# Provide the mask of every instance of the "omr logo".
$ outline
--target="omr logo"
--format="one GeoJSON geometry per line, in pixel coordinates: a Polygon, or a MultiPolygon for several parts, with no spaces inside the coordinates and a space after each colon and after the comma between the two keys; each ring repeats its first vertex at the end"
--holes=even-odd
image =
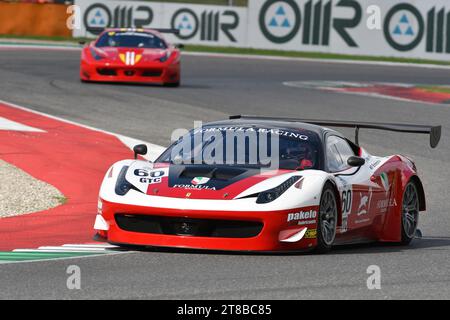
{"type": "Polygon", "coordinates": [[[400,23],[396,24],[395,28],[392,33],[395,36],[414,36],[415,32],[414,33],[413,27],[410,23],[410,21],[407,15],[407,13],[403,13],[402,17],[399,22],[400,23]]]}
{"type": "Polygon", "coordinates": [[[289,18],[286,13],[285,9],[283,5],[280,5],[276,11],[274,15],[270,20],[269,25],[268,23],[269,28],[280,28],[278,27],[290,29],[291,27],[291,23],[289,22],[289,18]]]}
{"type": "Polygon", "coordinates": [[[94,3],[86,9],[83,17],[83,21],[87,31],[95,35],[99,34],[106,28],[132,28],[130,27],[141,28],[146,27],[152,23],[154,15],[151,7],[141,5],[137,7],[131,6],[122,6],[108,7],[107,5],[100,3],[94,3]]]}
{"type": "Polygon", "coordinates": [[[330,44],[331,29],[333,28],[346,44],[351,47],[358,47],[348,30],[356,27],[360,24],[362,17],[362,6],[355,0],[341,0],[336,3],[335,7],[349,9],[353,14],[344,18],[332,17],[333,0],[310,0],[302,2],[303,6],[301,9],[299,3],[293,0],[266,0],[260,9],[259,18],[259,23],[260,29],[264,36],[270,41],[277,44],[284,44],[294,39],[299,32],[300,26],[304,23],[300,41],[305,45],[326,46],[330,44]]]}
{"type": "Polygon", "coordinates": [[[260,17],[260,27],[266,38],[275,43],[284,43],[293,39],[296,35],[299,29],[301,22],[301,15],[300,10],[296,2],[292,0],[269,0],[262,6],[260,17]]]}
{"type": "Polygon", "coordinates": [[[238,13],[233,10],[227,10],[223,11],[215,10],[206,10],[199,12],[195,12],[188,8],[181,8],[174,13],[171,20],[171,27],[180,30],[180,32],[177,37],[183,40],[188,40],[193,38],[198,35],[201,41],[219,41],[220,37],[224,35],[232,42],[238,42],[232,32],[239,27],[240,19],[238,13]]]}
{"type": "Polygon", "coordinates": [[[178,29],[182,31],[185,30],[193,30],[192,23],[187,15],[184,15],[181,20],[181,21],[178,25],[178,29]]]}
{"type": "Polygon", "coordinates": [[[402,3],[395,6],[389,11],[385,19],[384,30],[386,40],[393,48],[399,51],[408,51],[414,49],[422,40],[424,33],[424,21],[422,16],[418,9],[411,5],[406,3],[402,3]]]}
{"type": "Polygon", "coordinates": [[[103,28],[107,26],[108,25],[107,20],[107,16],[106,11],[105,11],[101,8],[91,12],[92,17],[89,17],[88,15],[88,22],[89,20],[91,26],[96,27],[103,28]]]}
{"type": "Polygon", "coordinates": [[[108,7],[103,4],[96,3],[87,8],[84,15],[83,19],[87,30],[88,31],[94,34],[100,34],[104,29],[109,27],[111,23],[112,18],[111,13],[108,8],[108,7]]]}
{"type": "Polygon", "coordinates": [[[199,26],[199,21],[194,11],[185,7],[184,9],[181,9],[174,14],[172,20],[172,27],[176,28],[180,30],[179,38],[186,40],[190,39],[195,36],[198,30],[199,26]]]}

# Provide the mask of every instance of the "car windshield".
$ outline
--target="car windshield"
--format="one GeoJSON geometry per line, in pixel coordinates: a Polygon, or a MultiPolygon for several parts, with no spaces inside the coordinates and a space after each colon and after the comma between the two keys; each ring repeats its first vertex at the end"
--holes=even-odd
{"type": "Polygon", "coordinates": [[[176,164],[204,164],[279,169],[295,170],[314,169],[319,169],[321,155],[320,140],[318,134],[306,130],[250,127],[239,127],[203,127],[195,129],[183,136],[164,152],[156,162],[176,164]]]}
{"type": "Polygon", "coordinates": [[[166,43],[160,38],[150,33],[138,32],[108,32],[101,35],[96,44],[96,47],[115,47],[138,48],[163,49],[167,48],[166,43]]]}

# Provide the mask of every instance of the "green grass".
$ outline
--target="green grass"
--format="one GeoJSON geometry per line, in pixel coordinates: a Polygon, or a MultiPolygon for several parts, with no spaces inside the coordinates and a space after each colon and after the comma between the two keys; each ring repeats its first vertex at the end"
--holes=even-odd
{"type": "Polygon", "coordinates": [[[450,94],[450,87],[446,86],[419,86],[418,88],[422,89],[426,91],[437,93],[441,93],[450,94]]]}
{"type": "MultiPolygon", "coordinates": [[[[387,57],[365,56],[350,55],[313,52],[308,52],[288,51],[245,48],[225,47],[217,47],[198,45],[186,45],[184,50],[190,52],[222,53],[227,54],[259,55],[266,56],[274,56],[300,58],[322,59],[341,60],[366,61],[385,62],[407,63],[418,64],[425,64],[450,66],[450,61],[444,61],[421,59],[387,57]]],[[[24,40],[29,39],[33,40],[54,41],[66,41],[76,43],[81,40],[91,41],[88,39],[76,39],[69,37],[54,37],[24,36],[0,35],[0,39],[19,39],[24,40]]]]}
{"type": "Polygon", "coordinates": [[[67,203],[67,198],[64,196],[57,196],[53,198],[56,200],[57,200],[59,205],[63,205],[67,203]]]}

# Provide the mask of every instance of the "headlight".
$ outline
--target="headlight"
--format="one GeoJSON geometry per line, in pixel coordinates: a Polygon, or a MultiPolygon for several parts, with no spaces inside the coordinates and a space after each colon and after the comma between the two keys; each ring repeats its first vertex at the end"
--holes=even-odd
{"type": "Polygon", "coordinates": [[[90,47],[90,51],[93,58],[98,61],[99,60],[101,60],[105,58],[106,57],[101,56],[94,48],[90,47]]]}
{"type": "Polygon", "coordinates": [[[129,167],[128,166],[124,166],[121,170],[118,177],[116,184],[115,189],[116,194],[122,196],[126,195],[130,189],[132,189],[136,190],[136,188],[126,180],[126,174],[129,167]]]}
{"type": "Polygon", "coordinates": [[[158,60],[163,63],[167,61],[170,57],[170,56],[169,52],[166,52],[166,54],[158,60]]]}
{"type": "Polygon", "coordinates": [[[256,203],[260,204],[269,203],[273,201],[279,197],[286,191],[294,184],[302,178],[301,176],[293,176],[278,186],[272,189],[259,193],[259,194],[257,198],[256,203]]]}

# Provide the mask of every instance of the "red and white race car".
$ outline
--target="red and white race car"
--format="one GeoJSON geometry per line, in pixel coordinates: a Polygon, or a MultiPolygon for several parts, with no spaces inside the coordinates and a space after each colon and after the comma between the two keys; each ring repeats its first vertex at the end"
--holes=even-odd
{"type": "Polygon", "coordinates": [[[81,56],[80,79],[85,82],[124,82],[147,83],[158,83],[170,86],[180,86],[180,53],[179,46],[170,45],[163,37],[161,33],[177,33],[177,30],[164,29],[156,30],[134,29],[107,29],[99,35],[97,39],[83,48],[81,56]]]}
{"type": "Polygon", "coordinates": [[[429,134],[431,146],[435,148],[440,140],[441,127],[398,124],[386,124],[236,116],[229,120],[211,123],[193,130],[170,146],[154,163],[136,159],[147,152],[145,145],[135,146],[135,160],[124,160],[115,164],[108,170],[100,190],[98,213],[94,228],[108,242],[116,244],[221,250],[262,251],[314,250],[325,253],[334,245],[377,241],[408,244],[416,235],[420,211],[426,210],[425,192],[413,161],[402,155],[382,157],[372,155],[358,145],[358,133],[360,128],[367,128],[425,134],[429,134]],[[327,126],[356,128],[356,142],[351,141],[327,126]]]}

